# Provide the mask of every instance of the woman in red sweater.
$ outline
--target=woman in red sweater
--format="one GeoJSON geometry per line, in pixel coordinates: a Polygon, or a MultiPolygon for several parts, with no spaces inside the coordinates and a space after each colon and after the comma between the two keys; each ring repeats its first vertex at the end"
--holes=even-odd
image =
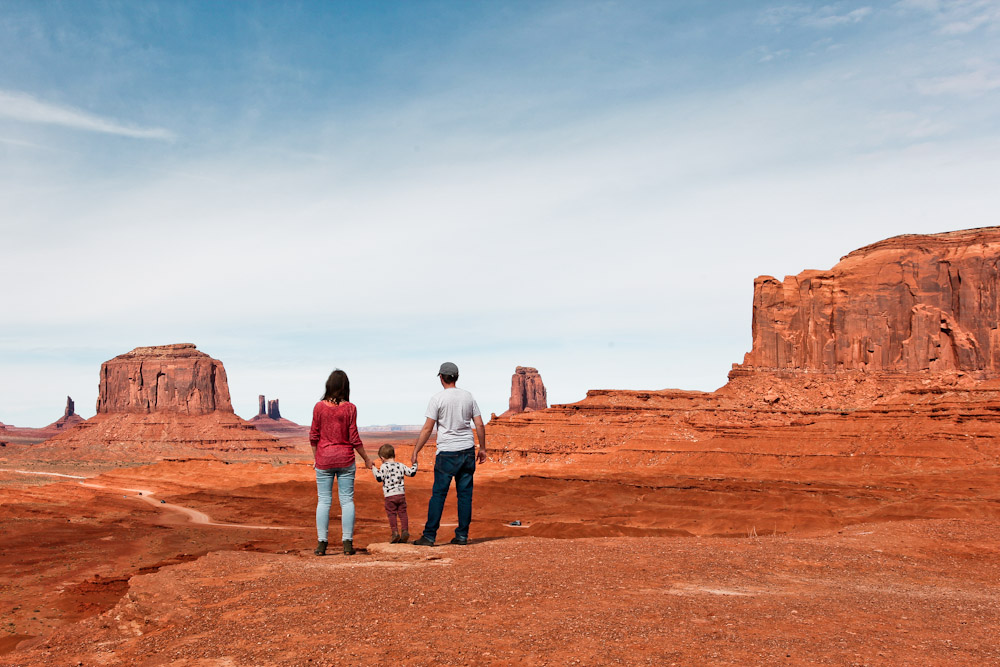
{"type": "Polygon", "coordinates": [[[314,553],[319,556],[326,555],[328,527],[334,479],[337,483],[341,514],[343,549],[345,554],[351,555],[355,553],[353,546],[353,531],[355,519],[354,493],[355,471],[355,451],[359,453],[368,469],[373,465],[363,446],[356,423],[357,410],[355,405],[349,402],[350,392],[349,379],[344,371],[337,369],[332,372],[327,381],[323,399],[315,405],[310,433],[310,442],[314,455],[318,497],[316,516],[318,543],[314,553]]]}

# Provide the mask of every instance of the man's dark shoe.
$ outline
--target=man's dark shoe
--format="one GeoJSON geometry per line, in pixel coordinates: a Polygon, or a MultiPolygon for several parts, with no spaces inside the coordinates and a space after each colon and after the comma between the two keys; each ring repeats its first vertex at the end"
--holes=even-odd
{"type": "Polygon", "coordinates": [[[449,544],[458,545],[463,545],[463,546],[468,544],[468,538],[460,538],[456,536],[456,537],[451,540],[449,544]]]}
{"type": "Polygon", "coordinates": [[[324,556],[326,553],[327,545],[327,541],[318,541],[316,548],[314,550],[314,554],[317,556],[324,556]]]}
{"type": "Polygon", "coordinates": [[[356,553],[353,544],[353,540],[343,540],[343,550],[345,555],[353,555],[356,553]]]}
{"type": "Polygon", "coordinates": [[[434,546],[434,542],[422,536],[412,543],[418,546],[434,546]]]}

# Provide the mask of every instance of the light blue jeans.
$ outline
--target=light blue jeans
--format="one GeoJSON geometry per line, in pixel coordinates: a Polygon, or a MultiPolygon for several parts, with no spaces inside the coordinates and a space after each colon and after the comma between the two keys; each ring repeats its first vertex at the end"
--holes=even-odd
{"type": "Polygon", "coordinates": [[[355,520],[354,488],[356,468],[355,462],[348,467],[323,470],[315,469],[317,484],[318,501],[316,512],[316,520],[318,541],[328,541],[328,527],[332,502],[332,495],[334,478],[337,482],[339,499],[341,510],[342,540],[352,540],[355,520]]]}

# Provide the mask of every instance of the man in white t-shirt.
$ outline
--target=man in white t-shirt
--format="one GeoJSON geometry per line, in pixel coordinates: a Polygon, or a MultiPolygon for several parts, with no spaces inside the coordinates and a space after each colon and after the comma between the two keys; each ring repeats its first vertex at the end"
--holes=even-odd
{"type": "Polygon", "coordinates": [[[485,429],[479,408],[470,392],[456,387],[458,368],[454,363],[446,362],[440,366],[438,377],[444,390],[431,397],[425,416],[425,423],[414,447],[411,462],[416,463],[419,452],[428,440],[436,423],[437,426],[437,447],[432,494],[429,504],[427,521],[422,536],[413,543],[417,545],[433,546],[439,527],[445,501],[451,482],[454,477],[457,496],[458,524],[452,544],[467,545],[472,513],[473,479],[476,467],[475,442],[473,438],[473,424],[480,446],[477,459],[481,463],[486,461],[486,442],[485,429]]]}

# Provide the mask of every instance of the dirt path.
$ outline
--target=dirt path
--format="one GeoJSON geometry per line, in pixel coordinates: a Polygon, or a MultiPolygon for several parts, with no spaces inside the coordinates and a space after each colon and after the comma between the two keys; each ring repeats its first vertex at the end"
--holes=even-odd
{"type": "MultiPolygon", "coordinates": [[[[272,526],[236,523],[216,522],[207,514],[189,507],[164,502],[155,498],[156,490],[113,487],[81,481],[78,485],[90,488],[118,492],[126,492],[138,494],[136,497],[158,509],[170,511],[186,516],[191,523],[211,526],[235,528],[271,530],[288,530],[301,528],[301,526],[272,526]]],[[[28,471],[13,469],[0,469],[1,472],[30,475],[41,475],[82,480],[91,479],[85,476],[71,475],[61,473],[38,471],[28,471]]]]}

